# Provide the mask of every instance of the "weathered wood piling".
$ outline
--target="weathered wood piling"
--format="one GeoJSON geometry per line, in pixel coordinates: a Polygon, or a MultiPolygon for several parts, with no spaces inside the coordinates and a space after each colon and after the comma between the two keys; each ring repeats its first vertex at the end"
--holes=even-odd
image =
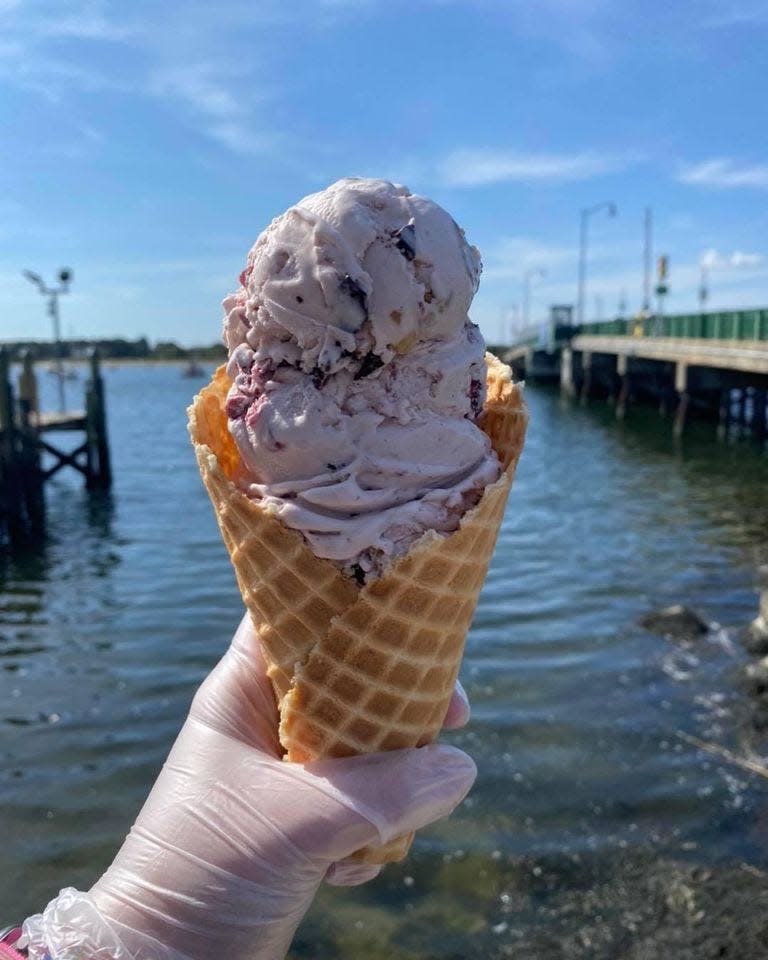
{"type": "Polygon", "coordinates": [[[39,410],[37,383],[32,355],[23,355],[17,393],[13,387],[10,358],[5,348],[0,348],[0,544],[15,546],[39,539],[44,532],[45,512],[44,483],[62,468],[70,466],[82,474],[87,488],[93,491],[110,489],[112,478],[106,419],[104,391],[98,354],[94,350],[90,357],[90,373],[85,392],[85,410],[61,413],[47,413],[39,410]],[[72,431],[84,433],[84,441],[71,451],[62,451],[46,437],[51,433],[72,431]],[[43,463],[45,454],[51,465],[43,463]]]}

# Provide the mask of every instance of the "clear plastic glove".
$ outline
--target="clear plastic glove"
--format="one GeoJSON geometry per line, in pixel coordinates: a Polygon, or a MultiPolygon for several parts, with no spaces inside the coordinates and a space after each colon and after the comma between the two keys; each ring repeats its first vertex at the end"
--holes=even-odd
{"type": "MultiPolygon", "coordinates": [[[[360,865],[346,859],[363,846],[383,843],[447,815],[466,795],[477,773],[469,756],[444,744],[301,765],[280,761],[275,701],[254,632],[246,616],[228,652],[197,693],[188,718],[147,801],[115,861],[91,891],[92,901],[129,951],[142,960],[155,955],[146,948],[148,936],[166,948],[165,956],[205,960],[220,956],[233,960],[274,960],[284,957],[295,930],[324,878],[335,884],[354,884],[372,878],[380,868],[360,865]]],[[[468,717],[468,705],[459,687],[449,708],[446,726],[461,726],[468,717]]]]}

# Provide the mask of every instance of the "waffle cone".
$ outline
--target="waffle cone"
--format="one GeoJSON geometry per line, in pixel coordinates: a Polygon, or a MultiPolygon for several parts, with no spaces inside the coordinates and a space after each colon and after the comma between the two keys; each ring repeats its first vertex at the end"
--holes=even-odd
{"type": "MultiPolygon", "coordinates": [[[[464,645],[494,546],[523,442],[527,417],[519,386],[512,383],[509,368],[487,354],[487,399],[479,424],[489,436],[503,467],[501,478],[487,487],[478,505],[465,514],[457,531],[447,536],[428,531],[379,579],[361,587],[328,561],[315,556],[301,534],[289,528],[238,489],[243,467],[229,431],[224,402],[231,384],[222,366],[189,408],[189,425],[198,463],[237,576],[238,584],[263,648],[280,713],[280,739],[289,761],[306,761],[424,745],[434,740],[440,731],[456,681],[464,645]]],[[[403,858],[410,844],[410,837],[359,852],[360,862],[383,863],[403,858]]]]}

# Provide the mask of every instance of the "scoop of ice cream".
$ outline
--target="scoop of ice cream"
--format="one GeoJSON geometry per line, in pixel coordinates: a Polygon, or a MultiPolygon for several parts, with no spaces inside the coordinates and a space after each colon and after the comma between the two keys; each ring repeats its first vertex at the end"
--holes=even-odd
{"type": "Polygon", "coordinates": [[[226,403],[231,429],[246,470],[245,489],[290,526],[302,531],[317,555],[332,559],[361,579],[379,574],[391,557],[404,553],[427,528],[450,532],[500,471],[486,435],[474,424],[484,399],[484,342],[467,314],[480,274],[479,255],[450,216],[436,204],[387,181],[347,179],[306,198],[271,223],[251,249],[238,292],[225,299],[225,339],[230,352],[228,372],[234,382],[226,403]]]}
{"type": "Polygon", "coordinates": [[[298,365],[308,373],[316,367],[325,375],[349,363],[346,354],[360,352],[362,345],[386,362],[396,350],[405,351],[416,340],[445,340],[455,335],[463,325],[480,276],[480,253],[466,242],[463,232],[441,206],[385,181],[347,178],[305,198],[274,221],[256,241],[241,277],[242,289],[225,301],[225,341],[231,351],[244,341],[259,354],[274,355],[298,365]]]}

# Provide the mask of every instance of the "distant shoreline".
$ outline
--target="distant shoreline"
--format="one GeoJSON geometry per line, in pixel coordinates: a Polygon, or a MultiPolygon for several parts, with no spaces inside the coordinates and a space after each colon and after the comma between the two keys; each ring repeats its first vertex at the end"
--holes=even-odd
{"type": "Polygon", "coordinates": [[[93,351],[97,352],[102,363],[117,362],[222,363],[226,358],[226,349],[223,343],[218,341],[209,344],[184,347],[172,340],[151,342],[146,337],[133,340],[119,338],[73,339],[57,342],[49,340],[10,340],[0,341],[0,348],[11,362],[17,362],[30,355],[35,363],[55,363],[59,360],[66,364],[87,363],[93,351]]]}
{"type": "MultiPolygon", "coordinates": [[[[226,358],[194,360],[187,358],[121,357],[100,357],[100,365],[102,369],[121,366],[150,365],[163,365],[183,367],[189,366],[193,362],[203,367],[217,367],[226,362],[226,358]]],[[[62,358],[63,368],[87,368],[91,362],[87,358],[62,358]]],[[[49,358],[35,360],[35,367],[46,366],[53,375],[56,361],[49,358]]],[[[13,365],[19,365],[21,360],[12,360],[13,365]]]]}

